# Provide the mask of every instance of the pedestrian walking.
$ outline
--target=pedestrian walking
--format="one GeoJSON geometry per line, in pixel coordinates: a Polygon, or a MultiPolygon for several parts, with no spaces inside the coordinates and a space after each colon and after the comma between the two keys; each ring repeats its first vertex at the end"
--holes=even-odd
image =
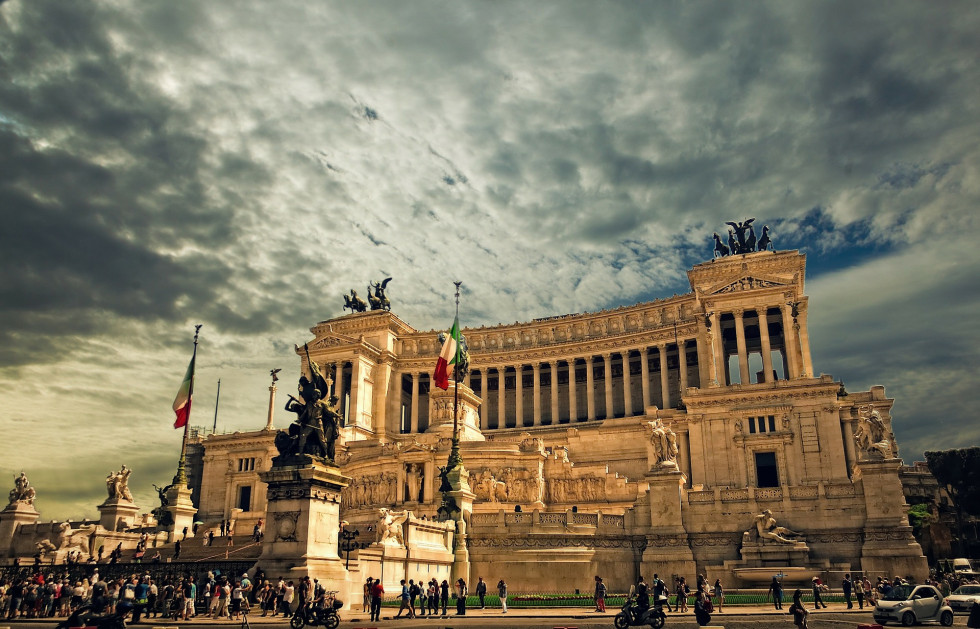
{"type": "Polygon", "coordinates": [[[846,573],[842,582],[842,588],[846,604],[848,609],[852,609],[853,606],[851,598],[852,592],[852,582],[850,578],[850,574],[846,573]]]}
{"type": "Polygon", "coordinates": [[[597,575],[595,577],[595,587],[594,598],[596,606],[595,611],[599,613],[606,613],[605,604],[606,588],[601,577],[597,575]]]}
{"type": "Polygon", "coordinates": [[[798,629],[808,629],[807,621],[808,613],[802,601],[802,590],[798,589],[794,592],[793,601],[789,611],[793,615],[794,623],[798,629]]]}
{"type": "Polygon", "coordinates": [[[400,598],[401,602],[401,605],[395,618],[400,618],[403,611],[408,610],[408,618],[413,618],[414,614],[410,605],[410,590],[404,579],[400,580],[401,590],[400,598]]]}
{"type": "Polygon", "coordinates": [[[501,604],[503,614],[507,614],[507,597],[508,595],[506,582],[502,579],[500,579],[497,584],[498,594],[501,604]]]}
{"type": "Polygon", "coordinates": [[[815,610],[820,608],[822,606],[825,610],[827,607],[821,597],[821,591],[825,590],[826,588],[818,577],[813,577],[812,582],[812,588],[814,607],[815,610]]]}
{"type": "Polygon", "coordinates": [[[718,599],[717,610],[719,613],[723,613],[724,589],[721,583],[720,579],[716,579],[716,581],[713,587],[714,595],[718,599]]]}

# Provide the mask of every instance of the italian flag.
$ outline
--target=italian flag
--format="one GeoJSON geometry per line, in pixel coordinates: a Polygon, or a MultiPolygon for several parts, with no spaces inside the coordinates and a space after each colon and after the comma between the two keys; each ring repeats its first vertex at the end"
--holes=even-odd
{"type": "Polygon", "coordinates": [[[461,339],[459,327],[458,316],[455,319],[451,330],[445,341],[437,361],[434,374],[434,381],[436,386],[444,390],[448,390],[450,365],[455,365],[457,362],[461,339]]]}
{"type": "Polygon", "coordinates": [[[174,428],[177,429],[184,427],[187,423],[190,415],[195,367],[196,351],[190,362],[185,375],[173,404],[173,409],[176,415],[174,424],[174,428]]]}

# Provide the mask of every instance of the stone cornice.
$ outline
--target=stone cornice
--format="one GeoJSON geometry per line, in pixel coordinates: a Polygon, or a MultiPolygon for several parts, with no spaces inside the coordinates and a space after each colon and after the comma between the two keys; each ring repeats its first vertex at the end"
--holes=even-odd
{"type": "Polygon", "coordinates": [[[684,400],[689,410],[700,409],[728,410],[735,409],[748,411],[753,408],[776,407],[793,404],[790,401],[802,398],[828,398],[835,399],[839,384],[833,382],[827,378],[784,381],[753,385],[733,385],[725,387],[698,389],[692,394],[685,395],[684,400]]]}

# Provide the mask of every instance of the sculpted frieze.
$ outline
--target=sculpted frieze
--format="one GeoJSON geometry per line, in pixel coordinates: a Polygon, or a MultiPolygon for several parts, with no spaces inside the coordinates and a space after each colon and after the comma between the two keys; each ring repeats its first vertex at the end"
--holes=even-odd
{"type": "Polygon", "coordinates": [[[593,548],[644,548],[646,544],[645,540],[628,537],[561,536],[542,536],[536,535],[532,537],[477,537],[471,536],[466,540],[471,548],[568,548],[572,547],[593,548]]]}
{"type": "Polygon", "coordinates": [[[341,491],[341,507],[347,509],[352,509],[374,505],[390,505],[395,503],[398,475],[394,472],[383,472],[368,476],[363,476],[354,480],[341,491]]]}

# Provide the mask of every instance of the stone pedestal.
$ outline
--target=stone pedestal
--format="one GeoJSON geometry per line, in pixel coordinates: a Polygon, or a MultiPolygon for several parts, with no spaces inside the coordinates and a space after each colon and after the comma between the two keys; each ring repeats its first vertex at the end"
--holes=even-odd
{"type": "Polygon", "coordinates": [[[929,576],[928,562],[919,544],[915,541],[907,517],[908,506],[904,501],[901,481],[898,475],[902,459],[888,459],[863,461],[856,463],[854,470],[854,481],[861,484],[865,501],[866,518],[861,556],[861,567],[866,573],[877,574],[911,575],[920,581],[929,576]]]}
{"type": "Polygon", "coordinates": [[[661,466],[650,471],[644,478],[650,485],[644,500],[649,502],[650,514],[649,531],[647,535],[647,545],[644,551],[641,564],[641,574],[669,574],[690,575],[696,573],[696,567],[687,532],[683,523],[681,505],[681,491],[686,481],[686,476],[675,467],[661,466]]]}
{"type": "Polygon", "coordinates": [[[349,606],[351,590],[344,564],[338,553],[338,537],[340,529],[339,509],[341,491],[352,479],[343,475],[337,466],[303,456],[308,461],[304,464],[277,466],[260,474],[260,479],[268,485],[266,531],[263,540],[262,554],[257,563],[268,575],[283,575],[294,580],[307,576],[318,578],[328,590],[337,590],[339,599],[349,606]]]}
{"type": "Polygon", "coordinates": [[[452,432],[454,421],[454,397],[458,386],[458,421],[460,441],[484,441],[485,437],[480,430],[480,423],[478,410],[482,400],[467,385],[450,381],[448,389],[444,391],[436,387],[430,388],[431,412],[430,423],[426,433],[436,434],[441,437],[452,438],[452,432]]]}
{"type": "Polygon", "coordinates": [[[0,512],[0,548],[12,555],[12,542],[18,528],[23,525],[35,525],[40,515],[31,504],[24,502],[15,502],[10,504],[0,512]]]}
{"type": "Polygon", "coordinates": [[[741,565],[745,567],[762,567],[766,566],[787,567],[810,567],[809,548],[805,542],[799,541],[791,544],[772,541],[753,540],[748,539],[749,533],[744,533],[743,542],[740,552],[743,561],[741,565]]]}
{"type": "Polygon", "coordinates": [[[115,498],[108,500],[97,507],[101,514],[100,521],[100,525],[108,531],[116,532],[121,531],[134,526],[140,508],[132,502],[124,499],[115,498]]]}
{"type": "Polygon", "coordinates": [[[172,542],[177,539],[183,539],[183,529],[187,527],[187,538],[193,537],[193,523],[196,510],[191,499],[192,490],[184,484],[174,484],[169,487],[165,493],[168,503],[166,509],[171,515],[172,524],[168,529],[168,541],[172,542]]]}

